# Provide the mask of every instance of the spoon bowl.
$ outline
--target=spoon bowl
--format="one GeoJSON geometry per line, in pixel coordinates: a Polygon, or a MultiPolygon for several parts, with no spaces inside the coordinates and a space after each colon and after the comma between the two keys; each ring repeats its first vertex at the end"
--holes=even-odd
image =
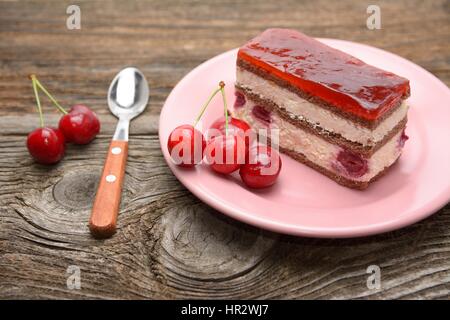
{"type": "Polygon", "coordinates": [[[129,67],[120,71],[115,77],[111,83],[108,92],[107,100],[110,111],[118,118],[126,118],[130,120],[134,118],[144,111],[149,99],[149,89],[147,81],[142,73],[137,68],[129,67]]]}

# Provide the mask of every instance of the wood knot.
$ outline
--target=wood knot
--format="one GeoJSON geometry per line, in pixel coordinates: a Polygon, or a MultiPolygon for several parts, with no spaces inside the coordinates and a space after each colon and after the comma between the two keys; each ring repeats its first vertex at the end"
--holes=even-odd
{"type": "Polygon", "coordinates": [[[164,229],[161,240],[162,256],[165,268],[175,273],[174,277],[181,276],[195,280],[205,280],[218,281],[231,279],[246,273],[253,268],[263,259],[267,256],[267,252],[271,249],[276,241],[273,237],[264,236],[260,230],[247,226],[216,213],[207,212],[213,210],[204,205],[195,205],[190,207],[169,211],[161,218],[164,229]]]}
{"type": "Polygon", "coordinates": [[[85,209],[91,207],[94,199],[99,179],[99,175],[91,172],[81,172],[73,173],[73,172],[66,175],[58,182],[54,185],[53,194],[54,199],[60,204],[65,207],[73,209],[85,209]]]}

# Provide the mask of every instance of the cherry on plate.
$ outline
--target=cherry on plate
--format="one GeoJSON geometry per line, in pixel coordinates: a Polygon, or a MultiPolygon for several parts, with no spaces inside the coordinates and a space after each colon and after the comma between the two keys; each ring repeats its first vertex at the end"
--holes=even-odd
{"type": "Polygon", "coordinates": [[[44,164],[53,164],[59,162],[63,158],[65,151],[65,138],[61,131],[55,128],[47,127],[43,127],[34,130],[28,135],[27,140],[27,148],[32,157],[39,163],[44,164]]]}
{"type": "Polygon", "coordinates": [[[174,129],[169,136],[167,145],[169,153],[173,161],[178,165],[182,167],[192,167],[201,162],[206,145],[206,142],[202,133],[196,129],[191,125],[181,125],[174,129]]]}
{"type": "MultiPolygon", "coordinates": [[[[228,117],[228,135],[236,135],[241,138],[245,138],[246,152],[248,151],[249,146],[253,145],[253,143],[257,141],[257,137],[256,132],[252,130],[248,123],[242,120],[232,117],[228,117]]],[[[226,135],[225,125],[226,121],[225,117],[221,117],[214,122],[211,126],[208,132],[208,140],[209,140],[219,135],[226,135]]]]}
{"type": "MultiPolygon", "coordinates": [[[[244,121],[233,117],[229,117],[228,120],[228,134],[231,135],[242,134],[242,136],[246,134],[249,130],[251,130],[250,126],[244,121]]],[[[225,135],[226,121],[225,117],[222,117],[218,119],[211,125],[210,129],[212,129],[216,130],[223,135],[225,135]]],[[[214,135],[215,131],[211,133],[214,135]]]]}
{"type": "Polygon", "coordinates": [[[205,151],[208,164],[215,171],[222,174],[229,174],[239,169],[242,164],[245,163],[246,150],[245,141],[241,137],[234,135],[221,135],[213,138],[209,141],[205,151]]]}
{"type": "Polygon", "coordinates": [[[258,145],[252,147],[249,151],[249,157],[244,165],[240,169],[239,173],[244,183],[251,188],[265,188],[273,185],[276,181],[281,170],[282,164],[281,158],[278,152],[272,149],[270,146],[258,145]]]}
{"type": "Polygon", "coordinates": [[[98,118],[96,114],[89,108],[83,105],[75,105],[70,109],[69,113],[63,116],[60,120],[59,124],[59,128],[62,132],[66,138],[67,142],[72,142],[76,144],[86,144],[92,141],[100,131],[100,123],[98,118]]]}

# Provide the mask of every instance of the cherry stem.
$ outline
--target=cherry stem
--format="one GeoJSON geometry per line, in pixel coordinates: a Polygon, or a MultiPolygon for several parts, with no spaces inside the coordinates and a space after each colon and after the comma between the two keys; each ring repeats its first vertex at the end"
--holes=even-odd
{"type": "Polygon", "coordinates": [[[203,115],[207,107],[216,94],[222,89],[219,87],[212,93],[206,102],[203,106],[201,110],[194,123],[194,127],[196,126],[203,115]]]}
{"type": "Polygon", "coordinates": [[[68,113],[56,100],[46,89],[34,75],[32,75],[32,78],[34,78],[35,82],[37,85],[47,96],[53,103],[58,109],[58,110],[64,114],[68,114],[68,113]]]}
{"type": "Polygon", "coordinates": [[[222,80],[219,85],[220,86],[220,90],[223,98],[224,109],[225,121],[225,134],[227,137],[228,133],[228,110],[226,98],[225,89],[224,91],[225,84],[222,80]]]}
{"type": "Polygon", "coordinates": [[[44,121],[43,116],[42,109],[39,96],[38,93],[36,83],[36,79],[34,75],[31,75],[30,77],[32,81],[33,90],[35,95],[35,98],[37,103],[38,113],[39,111],[40,124],[41,128],[44,127],[44,121]]]}

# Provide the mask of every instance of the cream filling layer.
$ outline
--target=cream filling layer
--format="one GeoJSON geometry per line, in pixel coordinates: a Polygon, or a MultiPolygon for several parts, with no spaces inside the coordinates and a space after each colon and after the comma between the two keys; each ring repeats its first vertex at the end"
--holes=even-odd
{"type": "Polygon", "coordinates": [[[360,143],[363,145],[374,146],[386,136],[399,122],[405,118],[408,110],[408,106],[405,101],[390,116],[385,119],[373,130],[369,129],[347,119],[339,116],[328,110],[320,107],[306,100],[301,98],[296,94],[287,89],[281,87],[272,81],[264,79],[253,73],[238,67],[236,84],[257,95],[262,99],[270,100],[288,112],[289,116],[295,119],[297,118],[308,121],[311,125],[317,125],[330,132],[338,133],[347,140],[360,143]]]}
{"type": "MultiPolygon", "coordinates": [[[[251,111],[255,103],[247,98],[247,103],[243,106],[235,109],[233,113],[235,117],[244,120],[254,129],[264,134],[268,130],[279,129],[279,145],[284,148],[304,155],[310,161],[327,170],[355,181],[369,181],[387,167],[391,166],[401,154],[401,149],[399,146],[399,140],[402,133],[401,131],[393,137],[383,146],[378,150],[368,159],[368,170],[363,176],[355,178],[338,169],[336,165],[338,154],[343,148],[328,142],[318,136],[295,126],[273,113],[270,125],[254,117],[251,111]]],[[[274,133],[277,131],[272,131],[269,135],[274,133]]]]}

